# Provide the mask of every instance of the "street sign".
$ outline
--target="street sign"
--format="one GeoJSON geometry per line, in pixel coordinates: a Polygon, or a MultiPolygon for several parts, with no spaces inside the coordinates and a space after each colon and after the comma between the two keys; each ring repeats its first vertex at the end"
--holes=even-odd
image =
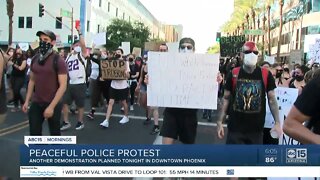
{"type": "Polygon", "coordinates": [[[68,17],[71,18],[72,16],[72,12],[65,10],[61,8],[60,11],[60,16],[64,17],[68,17]]]}
{"type": "Polygon", "coordinates": [[[244,32],[245,35],[264,35],[265,33],[265,31],[263,30],[258,29],[256,30],[245,29],[244,32]]]}

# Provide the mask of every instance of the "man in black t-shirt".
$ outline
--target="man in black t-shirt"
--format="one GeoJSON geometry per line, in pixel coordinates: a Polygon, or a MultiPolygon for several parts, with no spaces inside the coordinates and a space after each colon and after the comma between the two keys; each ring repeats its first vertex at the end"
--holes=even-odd
{"type": "Polygon", "coordinates": [[[266,71],[265,76],[267,77],[263,77],[263,70],[259,67],[256,66],[258,57],[258,51],[255,42],[246,42],[243,47],[244,65],[238,69],[237,74],[235,69],[227,75],[225,87],[223,106],[221,111],[220,118],[217,122],[218,137],[222,139],[224,136],[224,131],[222,123],[225,118],[229,104],[230,104],[231,108],[229,115],[227,142],[227,144],[263,144],[263,130],[265,118],[266,102],[266,94],[268,97],[270,109],[277,125],[270,131],[276,131],[279,137],[282,133],[279,121],[279,111],[274,90],[276,87],[274,79],[270,72],[266,71]],[[231,96],[232,101],[229,100],[231,96]]]}
{"type": "Polygon", "coordinates": [[[292,108],[289,113],[284,123],[283,130],[287,135],[304,144],[320,144],[320,113],[319,109],[320,103],[320,77],[316,77],[309,82],[302,91],[302,92],[298,97],[292,108]],[[310,125],[310,129],[306,128],[302,123],[307,122],[305,121],[309,121],[310,125]]]}

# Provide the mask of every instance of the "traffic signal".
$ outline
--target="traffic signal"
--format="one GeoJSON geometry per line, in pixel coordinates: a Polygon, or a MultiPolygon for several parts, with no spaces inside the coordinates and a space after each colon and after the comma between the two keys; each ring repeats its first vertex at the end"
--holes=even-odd
{"type": "Polygon", "coordinates": [[[45,12],[44,7],[43,5],[39,3],[39,17],[45,16],[44,15],[44,10],[45,12]]]}
{"type": "Polygon", "coordinates": [[[221,32],[217,32],[216,35],[216,42],[220,42],[221,34],[221,32]]]}
{"type": "Polygon", "coordinates": [[[72,44],[72,35],[68,35],[68,44],[72,44]]]}

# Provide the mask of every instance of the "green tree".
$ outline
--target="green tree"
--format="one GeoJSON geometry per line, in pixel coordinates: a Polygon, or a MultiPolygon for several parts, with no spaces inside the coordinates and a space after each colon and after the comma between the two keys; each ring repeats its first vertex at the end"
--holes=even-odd
{"type": "Polygon", "coordinates": [[[7,0],[7,13],[9,20],[9,32],[8,43],[8,47],[12,44],[13,28],[12,26],[13,22],[14,8],[14,4],[13,0],[7,0]]]}
{"type": "Polygon", "coordinates": [[[131,52],[133,47],[137,47],[142,48],[144,47],[144,43],[148,41],[151,33],[147,26],[146,26],[141,22],[137,22],[131,23],[131,22],[119,19],[113,19],[110,24],[107,28],[107,41],[106,48],[109,50],[114,50],[118,48],[121,44],[121,42],[130,42],[131,48],[131,52]]]}
{"type": "Polygon", "coordinates": [[[220,53],[220,45],[217,43],[207,49],[207,53],[209,54],[213,54],[220,53]]]}

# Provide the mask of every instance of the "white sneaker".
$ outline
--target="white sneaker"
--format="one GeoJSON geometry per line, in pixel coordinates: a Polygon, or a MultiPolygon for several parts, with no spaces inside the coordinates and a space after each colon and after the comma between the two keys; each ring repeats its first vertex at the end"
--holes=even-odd
{"type": "Polygon", "coordinates": [[[120,107],[122,108],[119,110],[124,111],[124,107],[120,107]]]}
{"type": "Polygon", "coordinates": [[[102,126],[106,128],[109,126],[109,123],[107,119],[105,119],[101,124],[100,122],[100,126],[102,126]]]}
{"type": "Polygon", "coordinates": [[[128,122],[129,122],[129,118],[126,116],[124,116],[119,122],[119,123],[124,124],[128,122]]]}
{"type": "Polygon", "coordinates": [[[134,108],[132,104],[130,107],[130,111],[134,111],[134,108]]]}

